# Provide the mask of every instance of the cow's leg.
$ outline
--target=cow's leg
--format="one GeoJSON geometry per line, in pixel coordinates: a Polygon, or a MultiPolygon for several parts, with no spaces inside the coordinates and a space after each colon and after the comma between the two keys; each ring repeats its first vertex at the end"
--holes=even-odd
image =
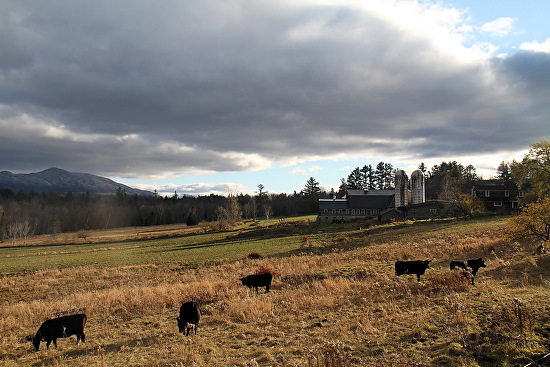
{"type": "Polygon", "coordinates": [[[46,344],[46,348],[49,349],[49,345],[51,344],[52,340],[47,340],[46,344]]]}
{"type": "Polygon", "coordinates": [[[270,290],[270,285],[268,285],[267,284],[265,293],[268,293],[270,290]]]}
{"type": "Polygon", "coordinates": [[[259,294],[258,288],[259,287],[255,286],[256,294],[259,294]]]}
{"type": "Polygon", "coordinates": [[[417,274],[417,281],[420,281],[420,276],[421,278],[420,274],[417,274]]]}

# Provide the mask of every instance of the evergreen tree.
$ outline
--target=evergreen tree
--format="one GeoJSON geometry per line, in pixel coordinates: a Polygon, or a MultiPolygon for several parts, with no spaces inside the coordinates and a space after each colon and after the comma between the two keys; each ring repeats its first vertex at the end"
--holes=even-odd
{"type": "Polygon", "coordinates": [[[510,166],[506,163],[503,161],[502,161],[497,169],[497,176],[498,178],[504,180],[502,181],[507,181],[511,179],[512,178],[510,166]]]}
{"type": "Polygon", "coordinates": [[[317,197],[321,194],[321,190],[319,186],[319,182],[317,181],[312,177],[310,177],[307,181],[305,185],[305,187],[303,191],[304,195],[308,197],[317,197]]]}
{"type": "Polygon", "coordinates": [[[383,189],[386,181],[385,176],[386,175],[385,164],[384,162],[379,162],[376,167],[374,174],[374,188],[379,190],[383,189]]]}
{"type": "Polygon", "coordinates": [[[348,176],[346,183],[348,189],[362,189],[363,187],[363,175],[359,167],[356,167],[348,176]]]}
{"type": "Polygon", "coordinates": [[[342,197],[347,194],[348,186],[345,180],[342,177],[341,182],[341,183],[338,190],[338,194],[341,198],[342,197]]]}
{"type": "Polygon", "coordinates": [[[362,188],[365,189],[373,189],[374,174],[373,169],[371,165],[365,165],[361,170],[361,172],[363,176],[362,188]]]}

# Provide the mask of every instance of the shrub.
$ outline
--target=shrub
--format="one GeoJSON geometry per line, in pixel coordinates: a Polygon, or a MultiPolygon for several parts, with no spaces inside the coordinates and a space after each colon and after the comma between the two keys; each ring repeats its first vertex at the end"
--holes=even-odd
{"type": "Polygon", "coordinates": [[[247,257],[249,259],[262,259],[263,257],[262,255],[256,252],[252,252],[254,253],[249,253],[247,257]]]}

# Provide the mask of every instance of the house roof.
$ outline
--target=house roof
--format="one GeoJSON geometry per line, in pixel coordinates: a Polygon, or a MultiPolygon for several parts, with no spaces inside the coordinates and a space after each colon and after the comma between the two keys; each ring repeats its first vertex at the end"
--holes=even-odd
{"type": "Polygon", "coordinates": [[[477,190],[488,191],[503,190],[507,191],[511,191],[518,190],[517,186],[515,182],[510,180],[505,181],[503,180],[482,180],[480,181],[476,181],[473,185],[473,189],[477,190]]]}
{"type": "Polygon", "coordinates": [[[334,198],[332,199],[319,199],[319,207],[325,209],[345,209],[349,208],[354,209],[382,209],[394,206],[395,190],[348,190],[346,198],[338,199],[334,198]]]}
{"type": "Polygon", "coordinates": [[[374,209],[387,208],[394,205],[394,195],[365,195],[363,196],[348,196],[349,208],[374,209]]]}
{"type": "Polygon", "coordinates": [[[327,209],[344,209],[348,208],[348,200],[346,199],[319,199],[319,204],[320,208],[327,209]]]}
{"type": "Polygon", "coordinates": [[[390,196],[395,195],[395,190],[371,190],[353,189],[349,189],[351,190],[347,190],[347,196],[390,196]]]}

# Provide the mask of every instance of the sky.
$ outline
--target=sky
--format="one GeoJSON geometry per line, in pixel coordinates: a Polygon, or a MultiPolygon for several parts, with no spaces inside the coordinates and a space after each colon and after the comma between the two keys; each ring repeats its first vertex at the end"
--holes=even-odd
{"type": "Polygon", "coordinates": [[[483,178],[491,178],[501,161],[521,160],[534,142],[550,138],[550,26],[546,18],[550,11],[550,2],[543,0],[438,0],[211,0],[191,1],[167,0],[67,1],[1,0],[0,11],[0,169],[17,173],[37,172],[52,167],[104,176],[136,188],[181,195],[256,193],[260,184],[271,194],[299,192],[311,176],[325,189],[337,188],[354,168],[383,161],[410,174],[423,162],[428,168],[445,161],[457,161],[465,166],[471,164],[483,178]]]}

